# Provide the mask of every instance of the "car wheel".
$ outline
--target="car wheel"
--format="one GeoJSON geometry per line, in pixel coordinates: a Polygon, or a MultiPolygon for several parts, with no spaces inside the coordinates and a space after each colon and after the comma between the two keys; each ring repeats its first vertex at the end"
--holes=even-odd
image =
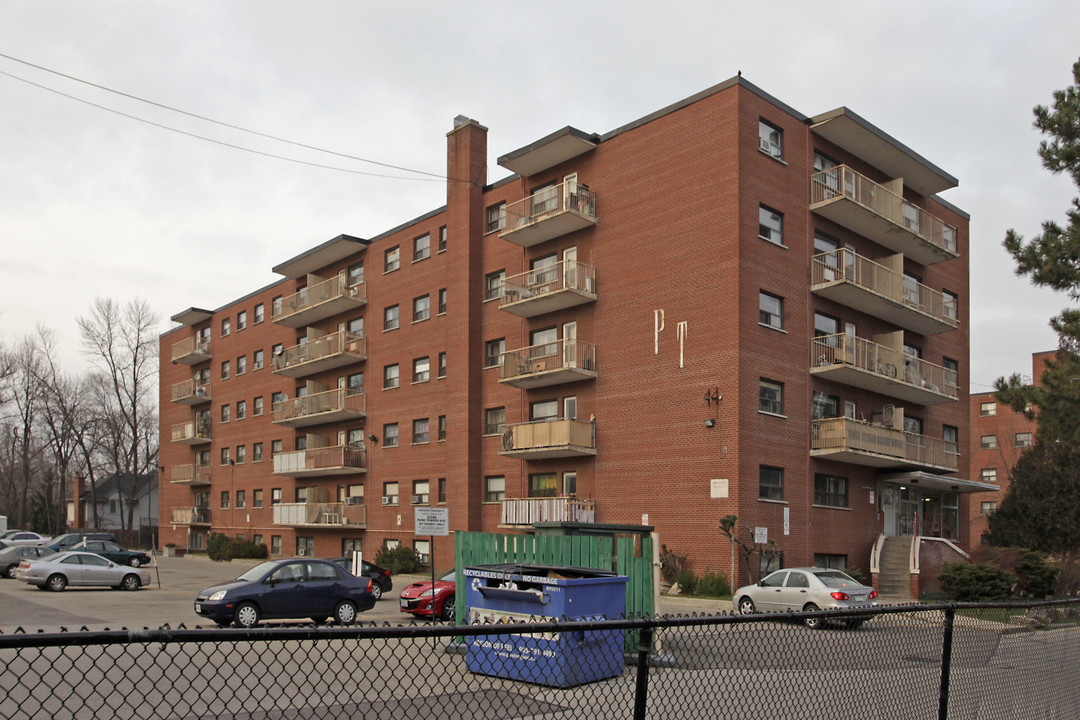
{"type": "Polygon", "coordinates": [[[455,595],[451,595],[444,600],[440,617],[443,621],[452,622],[455,620],[456,605],[455,607],[455,595]]]}
{"type": "Polygon", "coordinates": [[[739,613],[743,615],[748,615],[753,614],[757,611],[755,605],[751,598],[743,596],[739,601],[738,606],[739,613]]]}
{"type": "Polygon", "coordinates": [[[4,576],[10,579],[15,579],[16,575],[16,570],[19,564],[12,564],[5,568],[4,576]]]}
{"type": "Polygon", "coordinates": [[[372,584],[371,593],[377,602],[382,597],[383,591],[381,587],[378,583],[374,582],[372,584]]]}
{"type": "Polygon", "coordinates": [[[125,575],[121,583],[121,588],[126,591],[133,591],[138,590],[141,586],[141,582],[137,575],[133,574],[125,575]]]}
{"type": "Polygon", "coordinates": [[[357,607],[352,601],[344,600],[339,603],[335,609],[334,618],[339,624],[346,625],[351,624],[356,621],[357,613],[357,607]]]}
{"type": "Polygon", "coordinates": [[[129,560],[128,564],[132,567],[137,568],[141,565],[140,560],[137,556],[132,556],[129,560]]]}
{"type": "MultiPolygon", "coordinates": [[[[823,621],[817,617],[808,617],[803,620],[804,625],[808,628],[813,629],[820,629],[823,625],[823,621]]],[[[810,603],[803,607],[803,612],[814,612],[820,610],[814,603],[810,603]]]]}
{"type": "Polygon", "coordinates": [[[48,577],[45,584],[49,591],[59,592],[64,590],[67,585],[66,577],[60,574],[55,574],[48,577]]]}
{"type": "Polygon", "coordinates": [[[260,618],[260,614],[257,606],[249,602],[244,602],[236,609],[234,617],[234,622],[237,627],[250,628],[257,626],[260,618]]]}

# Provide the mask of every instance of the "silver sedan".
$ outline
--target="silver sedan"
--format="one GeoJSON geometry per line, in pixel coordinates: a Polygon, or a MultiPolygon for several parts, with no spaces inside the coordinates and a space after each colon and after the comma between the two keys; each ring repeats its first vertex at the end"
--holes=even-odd
{"type": "Polygon", "coordinates": [[[104,586],[133,591],[151,582],[151,575],[145,570],[119,565],[98,555],[85,552],[65,551],[35,560],[23,559],[16,570],[15,579],[35,585],[39,588],[60,592],[68,586],[104,586]]]}
{"type": "MultiPolygon", "coordinates": [[[[758,612],[813,611],[822,609],[864,608],[877,606],[877,591],[872,587],[863,585],[839,570],[819,568],[790,568],[773,572],[754,585],[745,586],[737,590],[734,595],[735,606],[742,615],[758,612]]],[[[866,620],[865,616],[842,619],[848,627],[857,628],[866,620]]],[[[815,629],[821,627],[823,620],[815,617],[803,619],[805,626],[815,629]]]]}

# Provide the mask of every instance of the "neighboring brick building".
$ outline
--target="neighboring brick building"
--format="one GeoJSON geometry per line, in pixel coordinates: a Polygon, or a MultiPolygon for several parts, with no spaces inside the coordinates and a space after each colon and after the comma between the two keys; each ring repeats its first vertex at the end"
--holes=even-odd
{"type": "MultiPolygon", "coordinates": [[[[487,184],[487,128],[461,117],[448,135],[447,205],[369,240],[342,235],[275,267],[284,279],[212,311],[192,308],[173,317],[181,326],[162,336],[161,461],[165,468],[161,540],[199,548],[210,530],[258,537],[276,553],[334,555],[361,545],[370,554],[387,541],[427,546],[427,538],[412,538],[413,506],[446,505],[452,530],[525,531],[537,519],[653,525],[666,546],[689,555],[695,570],[731,570],[730,544],[717,532],[720,517],[736,514],[741,536],[764,527],[788,565],[828,564],[868,569],[877,535],[932,534],[967,541],[960,493],[988,487],[954,476],[968,456],[968,215],[935,196],[957,180],[845,108],[808,118],[737,77],[601,136],[567,127],[498,160],[514,176],[487,184]]],[[[436,565],[452,563],[452,538],[436,547],[436,565]]]]}
{"type": "MultiPolygon", "coordinates": [[[[972,545],[977,545],[988,530],[987,516],[996,510],[1008,489],[1010,472],[1024,449],[1031,446],[1035,439],[1036,422],[1028,419],[1008,406],[997,402],[994,391],[970,395],[971,425],[969,475],[972,479],[997,485],[998,491],[973,493],[970,498],[971,507],[969,537],[972,545]]],[[[1047,361],[1055,358],[1057,350],[1033,353],[1031,383],[1039,386],[1047,361]]]]}

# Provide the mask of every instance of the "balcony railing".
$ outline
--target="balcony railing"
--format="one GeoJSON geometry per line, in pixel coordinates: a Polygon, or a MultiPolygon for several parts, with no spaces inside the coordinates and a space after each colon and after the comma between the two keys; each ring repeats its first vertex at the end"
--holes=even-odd
{"type": "Polygon", "coordinates": [[[922,284],[905,275],[866,258],[847,248],[816,255],[812,263],[811,290],[817,294],[923,335],[930,335],[955,329],[959,326],[956,298],[922,284]]]}
{"type": "Polygon", "coordinates": [[[958,400],[959,393],[956,372],[871,341],[842,334],[815,337],[812,341],[812,373],[828,379],[922,405],[934,405],[958,400]]]}
{"type": "Polygon", "coordinates": [[[366,304],[366,285],[362,283],[350,285],[348,275],[342,274],[307,287],[283,299],[272,308],[272,322],[292,328],[303,327],[366,304]]]}
{"type": "Polygon", "coordinates": [[[273,523],[277,525],[315,529],[322,528],[361,528],[366,527],[366,506],[341,503],[282,503],[273,506],[273,523]]]}
{"type": "Polygon", "coordinates": [[[597,299],[595,267],[572,260],[559,262],[508,277],[504,282],[503,299],[499,309],[523,317],[532,317],[592,302],[597,299]]]}
{"type": "Polygon", "coordinates": [[[811,427],[811,455],[861,465],[876,467],[910,466],[935,471],[955,472],[958,468],[958,454],[956,444],[939,438],[934,438],[880,425],[872,424],[848,418],[813,419],[811,427]]]}
{"type": "Polygon", "coordinates": [[[583,456],[594,456],[596,452],[594,423],[568,419],[552,419],[505,426],[503,434],[501,455],[525,459],[564,458],[583,456]]]}
{"type": "Polygon", "coordinates": [[[171,483],[176,484],[193,485],[206,485],[211,484],[211,470],[207,467],[203,467],[193,464],[185,464],[171,467],[171,483]]]}
{"type": "Polygon", "coordinates": [[[172,385],[172,402],[185,405],[196,405],[211,401],[210,382],[200,382],[194,379],[191,379],[172,385]]]}
{"type": "Polygon", "coordinates": [[[842,165],[816,173],[812,176],[810,209],[880,244],[910,257],[920,264],[927,265],[958,257],[956,228],[906,200],[900,195],[881,184],[875,182],[846,166],[842,165]]]}
{"type": "Polygon", "coordinates": [[[502,353],[500,363],[500,383],[526,389],[597,378],[595,345],[578,340],[561,339],[554,342],[531,346],[502,353]]]}
{"type": "Polygon", "coordinates": [[[205,421],[191,421],[171,426],[171,442],[193,445],[206,444],[211,442],[211,423],[207,420],[205,421]]]}
{"type": "Polygon", "coordinates": [[[200,340],[195,335],[184,340],[174,344],[172,347],[172,362],[180,364],[193,365],[207,361],[211,358],[210,347],[210,340],[200,340]]]}
{"type": "Polygon", "coordinates": [[[211,521],[211,515],[209,507],[175,507],[171,509],[171,523],[178,525],[209,525],[211,521]]]}
{"type": "Polygon", "coordinates": [[[595,500],[572,497],[534,497],[532,498],[507,498],[501,502],[501,525],[523,525],[530,526],[538,522],[574,522],[595,523],[595,500]]]}
{"type": "Polygon", "coordinates": [[[366,458],[364,448],[351,446],[333,446],[287,452],[274,455],[274,474],[293,476],[318,475],[339,475],[366,473],[366,458]]]}
{"type": "Polygon", "coordinates": [[[366,342],[364,337],[357,333],[346,331],[338,331],[283,350],[280,354],[273,356],[271,363],[273,373],[287,377],[298,378],[362,361],[366,359],[366,342]]]}
{"type": "Polygon", "coordinates": [[[361,392],[353,391],[347,388],[339,388],[334,390],[291,399],[274,405],[272,411],[274,423],[291,427],[303,427],[327,423],[337,422],[364,417],[366,413],[366,396],[361,392]]]}
{"type": "Polygon", "coordinates": [[[506,206],[506,226],[499,236],[522,247],[530,247],[565,234],[591,226],[596,223],[596,195],[585,186],[574,182],[544,187],[522,200],[506,206]]]}

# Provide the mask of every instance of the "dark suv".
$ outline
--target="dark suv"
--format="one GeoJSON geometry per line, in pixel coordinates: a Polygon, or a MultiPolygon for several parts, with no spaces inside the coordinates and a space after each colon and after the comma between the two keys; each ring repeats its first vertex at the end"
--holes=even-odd
{"type": "Polygon", "coordinates": [[[76,533],[66,534],[56,537],[46,546],[57,552],[68,550],[81,543],[87,540],[102,540],[117,543],[117,538],[112,533],[98,532],[92,532],[88,533],[76,533]]]}

